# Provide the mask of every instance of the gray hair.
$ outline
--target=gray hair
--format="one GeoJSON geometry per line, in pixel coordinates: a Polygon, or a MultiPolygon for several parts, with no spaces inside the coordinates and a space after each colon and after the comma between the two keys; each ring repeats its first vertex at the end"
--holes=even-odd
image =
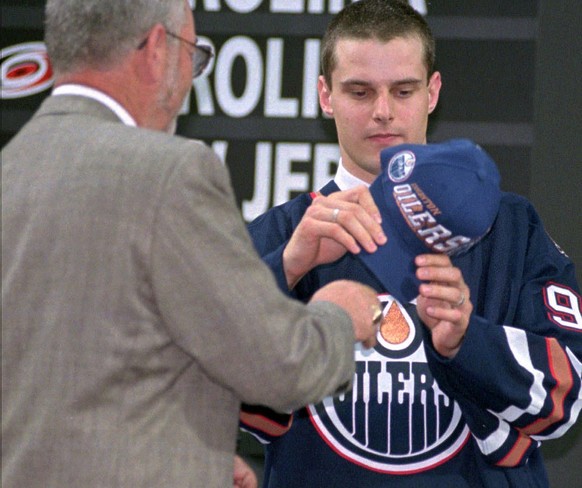
{"type": "Polygon", "coordinates": [[[83,67],[106,67],[114,63],[131,50],[136,48],[145,35],[156,23],[160,23],[173,32],[179,31],[185,21],[185,0],[47,0],[45,12],[45,40],[52,66],[56,73],[67,73],[83,67]]]}

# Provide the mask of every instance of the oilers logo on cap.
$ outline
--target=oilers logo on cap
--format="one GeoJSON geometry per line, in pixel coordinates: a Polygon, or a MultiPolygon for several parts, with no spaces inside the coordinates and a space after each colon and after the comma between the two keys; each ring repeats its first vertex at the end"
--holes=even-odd
{"type": "Polygon", "coordinates": [[[388,165],[387,171],[389,179],[394,182],[398,183],[406,180],[413,171],[416,161],[416,157],[413,152],[406,150],[398,153],[392,157],[388,165]]]}
{"type": "Polygon", "coordinates": [[[421,253],[447,253],[450,257],[467,251],[484,237],[492,226],[496,216],[501,198],[500,177],[495,163],[480,146],[466,139],[456,139],[438,144],[405,144],[383,149],[380,154],[382,171],[370,186],[370,192],[382,216],[382,227],[389,240],[374,252],[370,253],[364,250],[357,255],[388,291],[402,303],[408,302],[418,295],[419,281],[415,274],[414,258],[421,253]]]}

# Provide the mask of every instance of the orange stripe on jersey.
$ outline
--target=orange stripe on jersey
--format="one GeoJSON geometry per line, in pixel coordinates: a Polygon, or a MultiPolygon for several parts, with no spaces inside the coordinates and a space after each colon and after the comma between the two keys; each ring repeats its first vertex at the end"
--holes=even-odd
{"type": "Polygon", "coordinates": [[[496,465],[505,467],[513,467],[519,464],[523,456],[531,444],[530,435],[538,434],[553,424],[563,419],[564,415],[564,400],[574,384],[569,362],[565,353],[556,339],[548,338],[546,342],[550,370],[556,383],[550,394],[553,405],[552,411],[547,417],[538,419],[528,426],[519,429],[519,435],[518,439],[509,453],[500,461],[496,465]]]}
{"type": "Polygon", "coordinates": [[[564,402],[574,383],[569,363],[566,354],[557,341],[557,339],[546,339],[549,362],[549,366],[556,383],[550,395],[554,406],[552,411],[547,417],[537,420],[530,425],[519,430],[529,435],[534,435],[539,433],[546,429],[553,424],[563,419],[564,415],[564,402]]]}
{"type": "Polygon", "coordinates": [[[522,459],[525,453],[530,446],[532,441],[528,436],[520,432],[518,438],[516,442],[508,454],[495,465],[505,467],[514,467],[518,465],[522,459]]]}
{"type": "Polygon", "coordinates": [[[242,422],[250,427],[257,429],[266,434],[272,436],[280,436],[286,433],[290,428],[293,420],[293,416],[289,416],[289,420],[287,425],[279,424],[262,415],[252,414],[244,412],[240,412],[239,418],[242,422]]]}

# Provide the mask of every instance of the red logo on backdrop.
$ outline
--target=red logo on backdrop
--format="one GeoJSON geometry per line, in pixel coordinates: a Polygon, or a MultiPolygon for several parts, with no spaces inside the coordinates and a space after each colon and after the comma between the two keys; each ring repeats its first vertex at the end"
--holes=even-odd
{"type": "Polygon", "coordinates": [[[12,46],[1,50],[1,99],[8,99],[21,98],[36,94],[50,87],[53,83],[53,74],[48,57],[45,45],[41,42],[30,42],[12,46]]]}

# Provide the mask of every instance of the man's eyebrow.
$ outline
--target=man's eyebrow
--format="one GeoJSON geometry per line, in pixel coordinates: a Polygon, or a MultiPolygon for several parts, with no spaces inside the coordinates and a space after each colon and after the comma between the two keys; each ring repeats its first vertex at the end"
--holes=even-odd
{"type": "MultiPolygon", "coordinates": [[[[354,78],[341,81],[340,84],[342,87],[353,86],[358,86],[365,87],[374,85],[369,81],[361,79],[354,78]]],[[[403,79],[395,80],[389,83],[390,86],[415,85],[423,83],[423,80],[416,78],[405,78],[403,79]]]]}
{"type": "Polygon", "coordinates": [[[416,78],[404,78],[406,79],[396,80],[390,85],[394,86],[407,85],[412,85],[419,84],[423,83],[423,80],[416,78]]]}
{"type": "Polygon", "coordinates": [[[340,84],[342,86],[369,86],[373,84],[368,81],[359,79],[346,79],[348,80],[341,81],[340,84]]]}

